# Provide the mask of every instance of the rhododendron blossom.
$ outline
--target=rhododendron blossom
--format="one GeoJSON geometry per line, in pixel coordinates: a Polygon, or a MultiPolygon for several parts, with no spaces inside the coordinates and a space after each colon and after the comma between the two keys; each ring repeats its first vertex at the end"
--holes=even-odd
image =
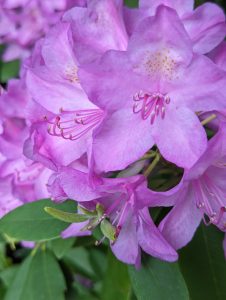
{"type": "MultiPolygon", "coordinates": [[[[206,225],[215,224],[221,231],[226,232],[226,216],[225,185],[225,159],[226,155],[225,140],[225,124],[214,137],[209,141],[207,149],[195,165],[189,170],[185,172],[183,180],[184,183],[179,190],[175,194],[175,202],[174,207],[162,222],[160,228],[162,232],[171,245],[177,249],[186,245],[191,239],[202,218],[206,225]]],[[[162,201],[168,201],[167,194],[162,196],[162,201]]]]}
{"type": "Polygon", "coordinates": [[[1,216],[18,206],[24,203],[37,200],[44,197],[48,197],[48,192],[46,187],[51,171],[47,169],[41,164],[30,160],[23,155],[23,144],[29,133],[29,126],[26,122],[24,114],[24,110],[28,101],[29,97],[22,82],[15,80],[11,80],[8,85],[8,91],[4,93],[0,96],[0,104],[1,112],[0,117],[3,129],[0,135],[0,153],[1,157],[0,164],[0,174],[1,194],[0,212],[1,216]]]}
{"type": "Polygon", "coordinates": [[[147,18],[139,25],[129,41],[128,51],[124,52],[114,51],[107,52],[101,59],[86,67],[80,72],[81,82],[89,96],[90,100],[108,113],[103,126],[95,133],[93,151],[98,170],[105,171],[122,169],[139,158],[155,144],[166,159],[182,167],[190,168],[205,150],[207,141],[205,132],[197,116],[197,112],[204,111],[221,110],[225,108],[224,94],[225,80],[225,73],[221,71],[207,58],[192,52],[192,44],[182,24],[173,10],[164,6],[160,6],[157,11],[156,16],[147,18]],[[196,85],[192,84],[195,79],[196,85]]]}
{"type": "MultiPolygon", "coordinates": [[[[27,263],[40,255],[44,266],[46,259],[61,260],[60,269],[62,265],[74,281],[72,285],[67,281],[67,295],[77,297],[79,279],[71,272],[71,265],[75,264],[76,273],[83,264],[83,254],[85,258],[95,264],[104,264],[107,245],[118,260],[147,270],[156,274],[155,279],[162,278],[161,271],[168,267],[173,286],[184,286],[183,277],[175,264],[159,264],[158,260],[151,259],[149,264],[144,263],[147,255],[172,263],[178,259],[177,250],[190,243],[201,222],[222,234],[226,231],[226,45],[224,40],[226,32],[225,15],[222,9],[211,2],[196,7],[193,0],[140,0],[137,8],[125,7],[122,0],[2,0],[0,6],[0,43],[4,45],[3,60],[21,59],[19,79],[12,79],[0,88],[0,232],[16,250],[15,241],[28,240],[33,249],[27,263]],[[86,253],[76,256],[74,262],[74,255],[91,243],[104,248],[94,250],[89,258],[86,253]],[[23,218],[27,211],[31,212],[23,224],[23,218]],[[18,224],[22,224],[21,230],[13,231],[18,224]],[[174,283],[174,273],[181,277],[174,283]],[[24,224],[33,225],[27,232],[24,224]],[[21,237],[25,232],[30,239],[21,237]]],[[[92,281],[100,278],[89,267],[88,274],[92,281]]],[[[187,299],[187,291],[177,297],[187,299]]],[[[22,276],[35,282],[34,276],[22,276]]],[[[99,298],[96,290],[90,298],[99,298]]],[[[131,279],[136,271],[131,267],[131,279]]],[[[226,250],[226,238],[223,243],[226,250]]],[[[23,295],[32,295],[26,291],[23,295]]]]}
{"type": "Polygon", "coordinates": [[[142,203],[142,199],[149,196],[148,190],[146,186],[145,178],[140,176],[125,178],[118,178],[112,179],[103,177],[95,187],[90,186],[88,176],[85,172],[73,169],[64,169],[52,180],[49,186],[50,191],[57,196],[58,200],[63,199],[68,197],[73,199],[77,199],[79,205],[89,209],[94,209],[97,204],[102,206],[103,214],[97,223],[72,224],[63,234],[64,237],[82,235],[87,233],[83,228],[87,230],[92,230],[106,218],[110,220],[111,224],[115,227],[115,240],[112,244],[112,250],[118,259],[130,264],[140,264],[140,247],[146,252],[156,257],[169,261],[173,261],[177,259],[177,254],[174,250],[163,238],[158,230],[155,226],[147,210],[142,203]],[[76,181],[76,187],[73,185],[76,181]]]}

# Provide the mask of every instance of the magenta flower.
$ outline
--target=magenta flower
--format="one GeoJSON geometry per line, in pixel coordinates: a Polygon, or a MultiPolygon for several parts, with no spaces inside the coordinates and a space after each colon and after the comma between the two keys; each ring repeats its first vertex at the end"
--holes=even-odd
{"type": "Polygon", "coordinates": [[[121,50],[126,50],[128,42],[128,34],[127,34],[123,18],[123,5],[122,1],[108,0],[109,1],[101,0],[92,0],[87,2],[87,7],[75,7],[64,14],[63,20],[71,22],[74,42],[76,43],[75,51],[82,62],[92,60],[98,55],[110,49],[121,50]]]}
{"type": "Polygon", "coordinates": [[[88,94],[91,101],[106,112],[106,116],[101,126],[95,133],[93,144],[93,155],[98,170],[103,171],[117,170],[122,169],[138,159],[156,143],[164,158],[182,167],[188,168],[192,166],[205,150],[207,141],[205,132],[195,112],[225,109],[226,104],[224,100],[225,90],[225,73],[218,69],[207,57],[192,53],[192,44],[184,29],[183,25],[174,10],[160,5],[155,16],[147,18],[139,25],[129,41],[128,51],[109,51],[99,60],[81,70],[80,74],[82,84],[88,94]]]}
{"type": "Polygon", "coordinates": [[[93,129],[103,120],[103,111],[89,101],[80,84],[77,73],[78,69],[78,62],[74,54],[70,28],[70,24],[66,23],[60,23],[53,28],[42,42],[37,45],[32,57],[25,65],[25,74],[27,86],[32,99],[29,104],[28,111],[28,117],[33,124],[30,138],[25,145],[25,152],[28,157],[46,164],[54,170],[54,165],[67,165],[82,156],[86,151],[91,139],[93,129]]]}
{"type": "MultiPolygon", "coordinates": [[[[202,218],[206,225],[213,224],[225,233],[226,229],[226,195],[225,182],[226,174],[225,170],[226,162],[225,123],[216,135],[209,141],[207,150],[205,152],[194,166],[189,170],[185,171],[183,182],[180,188],[176,190],[176,194],[169,196],[174,198],[174,207],[161,223],[159,228],[169,243],[176,249],[178,249],[186,245],[192,238],[196,229],[199,225],[202,218]]],[[[168,192],[164,194],[159,195],[160,204],[165,202],[169,202],[169,197],[168,192]]],[[[155,205],[158,206],[158,201],[156,196],[155,205]]],[[[154,205],[153,201],[150,201],[150,205],[154,205]]]]}
{"type": "MultiPolygon", "coordinates": [[[[147,184],[143,176],[136,176],[128,178],[119,178],[113,179],[101,178],[94,188],[90,186],[88,174],[79,170],[66,168],[61,170],[51,183],[49,187],[53,194],[58,195],[58,202],[60,193],[64,201],[66,196],[72,199],[76,199],[81,206],[91,210],[95,208],[98,203],[103,207],[104,213],[101,218],[100,223],[104,218],[108,219],[115,228],[116,241],[111,246],[116,257],[126,263],[140,265],[140,247],[146,252],[151,255],[169,261],[175,261],[177,258],[177,254],[173,248],[166,242],[154,224],[149,214],[148,210],[144,206],[142,200],[148,192],[147,184]]],[[[65,237],[76,235],[80,235],[87,222],[83,222],[83,224],[72,224],[62,235],[65,237]]],[[[91,234],[86,229],[85,234],[91,234]]]]}
{"type": "Polygon", "coordinates": [[[39,199],[48,197],[48,192],[46,186],[48,179],[51,174],[50,170],[46,169],[40,164],[27,159],[23,154],[23,144],[29,133],[29,127],[23,114],[28,100],[28,96],[22,82],[18,80],[11,80],[8,85],[8,91],[3,93],[0,99],[0,118],[2,126],[2,130],[0,136],[0,181],[1,189],[0,212],[1,216],[18,206],[26,202],[38,200],[39,199]]]}
{"type": "Polygon", "coordinates": [[[194,51],[195,52],[204,54],[209,52],[217,46],[220,42],[224,40],[226,32],[225,16],[223,11],[220,7],[215,4],[211,3],[205,3],[194,9],[194,0],[186,0],[182,1],[178,0],[140,0],[139,3],[139,9],[127,9],[126,12],[125,22],[127,23],[128,32],[132,33],[138,24],[146,17],[155,15],[157,10],[160,5],[164,5],[169,7],[175,10],[179,16],[192,42],[194,51]]]}
{"type": "Polygon", "coordinates": [[[2,0],[0,6],[0,43],[5,43],[8,45],[3,57],[6,61],[19,58],[25,58],[30,54],[35,42],[47,32],[52,25],[57,23],[65,10],[71,7],[71,5],[76,4],[76,1],[60,0],[55,1],[45,0],[15,0],[17,1],[2,0]]]}

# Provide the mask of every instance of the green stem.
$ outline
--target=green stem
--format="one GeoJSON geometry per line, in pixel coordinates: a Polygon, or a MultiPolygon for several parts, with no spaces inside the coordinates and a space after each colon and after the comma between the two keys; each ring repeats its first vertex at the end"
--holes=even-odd
{"type": "Polygon", "coordinates": [[[161,157],[159,153],[156,153],[154,160],[152,162],[147,168],[144,172],[143,175],[146,177],[148,177],[158,163],[160,159],[160,157],[161,157]]]}

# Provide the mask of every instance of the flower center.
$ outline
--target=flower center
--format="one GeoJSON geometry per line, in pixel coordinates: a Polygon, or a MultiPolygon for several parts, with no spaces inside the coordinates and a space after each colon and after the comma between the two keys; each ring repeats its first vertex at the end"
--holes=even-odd
{"type": "Polygon", "coordinates": [[[150,117],[150,123],[153,124],[156,118],[159,116],[163,119],[164,119],[166,110],[166,105],[170,104],[170,99],[168,95],[164,95],[160,93],[145,93],[142,91],[140,91],[134,95],[133,98],[134,103],[133,108],[133,113],[136,114],[140,113],[143,120],[145,120],[150,117]]]}
{"type": "Polygon", "coordinates": [[[48,131],[50,135],[62,137],[62,138],[72,140],[76,140],[80,138],[95,128],[99,124],[100,124],[103,119],[104,115],[103,111],[99,109],[91,109],[72,111],[65,111],[62,109],[60,109],[61,114],[57,116],[53,122],[49,121],[45,118],[49,124],[48,131]]]}
{"type": "Polygon", "coordinates": [[[223,230],[226,230],[226,223],[224,220],[224,216],[226,212],[226,207],[223,202],[224,201],[222,200],[226,198],[226,195],[215,185],[213,183],[206,174],[204,177],[202,181],[199,180],[195,181],[195,187],[197,192],[198,200],[196,204],[199,209],[203,211],[203,213],[207,215],[209,219],[206,219],[204,215],[203,220],[206,225],[215,224],[223,230]]]}

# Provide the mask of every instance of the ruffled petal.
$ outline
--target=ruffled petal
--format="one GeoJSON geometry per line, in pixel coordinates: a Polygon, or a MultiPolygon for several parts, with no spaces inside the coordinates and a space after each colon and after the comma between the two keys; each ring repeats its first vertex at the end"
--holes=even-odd
{"type": "Polygon", "coordinates": [[[225,17],[223,10],[218,6],[212,3],[205,3],[197,8],[194,12],[183,18],[183,22],[186,29],[188,33],[194,44],[193,48],[195,52],[206,54],[207,53],[216,47],[224,38],[226,34],[226,30],[225,17]]]}

